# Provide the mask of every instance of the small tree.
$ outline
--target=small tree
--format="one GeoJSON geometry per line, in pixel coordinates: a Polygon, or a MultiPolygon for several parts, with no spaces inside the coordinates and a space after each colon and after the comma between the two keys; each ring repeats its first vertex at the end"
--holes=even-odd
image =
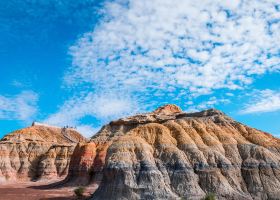
{"type": "Polygon", "coordinates": [[[84,195],[85,188],[83,187],[79,187],[75,189],[74,192],[77,197],[83,197],[84,195]]]}
{"type": "Polygon", "coordinates": [[[216,200],[216,197],[214,193],[208,193],[203,200],[216,200]]]}

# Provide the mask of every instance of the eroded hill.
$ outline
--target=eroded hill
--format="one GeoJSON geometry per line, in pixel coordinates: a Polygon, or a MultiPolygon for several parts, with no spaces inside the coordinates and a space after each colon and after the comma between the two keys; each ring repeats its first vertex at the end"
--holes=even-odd
{"type": "Polygon", "coordinates": [[[71,156],[75,147],[78,142],[84,142],[86,141],[75,129],[53,127],[42,124],[36,124],[36,123],[29,127],[19,130],[5,136],[0,142],[0,178],[1,182],[12,181],[23,181],[47,179],[53,179],[67,175],[71,156]]]}
{"type": "Polygon", "coordinates": [[[71,161],[67,181],[74,184],[83,184],[96,183],[100,186],[93,194],[92,199],[200,199],[210,192],[215,193],[219,199],[280,199],[280,140],[267,133],[249,127],[235,121],[221,112],[213,109],[195,113],[184,113],[176,105],[167,105],[151,113],[142,114],[114,121],[103,127],[87,144],[79,144],[74,151],[71,161]]]}

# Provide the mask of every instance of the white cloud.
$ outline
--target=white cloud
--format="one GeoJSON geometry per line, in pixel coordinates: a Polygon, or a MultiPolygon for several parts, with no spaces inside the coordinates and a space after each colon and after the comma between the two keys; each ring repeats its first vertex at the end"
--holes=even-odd
{"type": "Polygon", "coordinates": [[[236,89],[251,83],[253,74],[262,74],[268,71],[280,70],[279,48],[280,24],[280,13],[275,7],[276,3],[272,1],[230,1],[232,2],[206,0],[202,2],[187,0],[157,0],[151,1],[119,0],[106,3],[103,11],[105,16],[98,26],[91,32],[87,33],[71,48],[70,52],[73,57],[73,66],[65,79],[68,84],[79,84],[85,82],[89,82],[99,89],[135,92],[141,96],[151,88],[165,92],[171,86],[200,94],[209,93],[214,89],[225,88],[236,89]]]}
{"type": "Polygon", "coordinates": [[[195,112],[207,109],[214,108],[215,108],[216,105],[221,104],[227,104],[231,102],[229,99],[222,98],[218,98],[214,96],[210,97],[207,101],[204,101],[196,105],[190,106],[187,111],[190,112],[195,112]]]}
{"type": "Polygon", "coordinates": [[[226,97],[227,96],[231,97],[235,95],[232,93],[226,93],[226,97]]]}
{"type": "Polygon", "coordinates": [[[31,91],[24,91],[14,96],[6,96],[0,95],[0,119],[13,120],[29,121],[34,119],[33,117],[36,115],[37,111],[37,106],[38,96],[35,92],[31,91]]]}
{"type": "Polygon", "coordinates": [[[253,95],[252,96],[252,101],[239,113],[244,114],[261,113],[279,111],[280,109],[280,93],[279,91],[267,90],[258,91],[253,95]]]}
{"type": "Polygon", "coordinates": [[[17,80],[13,80],[11,84],[13,86],[19,88],[21,88],[25,86],[23,82],[22,84],[22,82],[17,80]]]}
{"type": "Polygon", "coordinates": [[[218,89],[234,90],[241,89],[252,83],[255,75],[279,71],[280,67],[280,59],[279,55],[280,47],[280,13],[276,1],[256,0],[240,1],[206,0],[202,1],[182,0],[117,0],[105,2],[102,11],[103,17],[91,32],[86,33],[68,50],[73,58],[72,65],[64,78],[66,86],[81,89],[85,92],[93,93],[96,95],[88,95],[92,101],[86,101],[82,98],[73,98],[64,104],[58,113],[53,115],[50,119],[57,118],[67,110],[67,114],[75,113],[74,121],[79,120],[79,116],[93,115],[97,117],[106,118],[106,116],[115,117],[136,109],[143,111],[152,106],[156,106],[165,102],[180,103],[185,99],[186,103],[201,95],[209,94],[218,89]],[[95,107],[90,113],[87,108],[95,107]],[[75,106],[69,106],[69,110],[65,109],[69,105],[75,106]]]}
{"type": "Polygon", "coordinates": [[[68,125],[73,126],[77,126],[77,129],[83,134],[88,137],[96,133],[99,127],[95,127],[91,125],[82,124],[80,120],[84,117],[89,116],[95,116],[99,120],[103,122],[109,122],[110,120],[135,113],[138,111],[135,107],[134,103],[131,99],[124,97],[119,97],[108,94],[102,96],[98,96],[93,93],[89,93],[85,95],[80,97],[74,97],[70,100],[66,102],[61,107],[58,112],[48,117],[45,122],[52,125],[63,126],[68,125]]]}
{"type": "Polygon", "coordinates": [[[107,95],[108,96],[98,96],[93,93],[88,93],[87,95],[80,97],[75,97],[67,102],[60,108],[59,112],[55,114],[50,116],[46,121],[49,123],[56,125],[66,125],[66,123],[71,123],[76,124],[76,121],[81,118],[88,115],[95,116],[100,119],[106,120],[107,121],[117,117],[123,116],[131,113],[135,113],[139,110],[136,109],[134,104],[131,99],[124,97],[119,97],[107,95]]]}
{"type": "Polygon", "coordinates": [[[94,129],[92,125],[80,125],[78,126],[77,127],[77,131],[83,135],[84,137],[89,138],[96,134],[100,129],[102,127],[95,127],[94,129]]]}

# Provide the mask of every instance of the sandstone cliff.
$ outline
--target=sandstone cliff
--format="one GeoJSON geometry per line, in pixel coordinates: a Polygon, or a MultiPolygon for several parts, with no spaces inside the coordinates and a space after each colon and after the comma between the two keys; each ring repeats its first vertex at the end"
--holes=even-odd
{"type": "Polygon", "coordinates": [[[78,132],[73,129],[53,127],[40,124],[33,124],[31,127],[25,128],[14,132],[5,136],[0,142],[0,182],[13,181],[22,181],[57,178],[67,175],[71,156],[75,147],[78,142],[84,142],[86,141],[78,132]]]}
{"type": "Polygon", "coordinates": [[[96,183],[100,186],[93,194],[93,199],[200,199],[210,192],[216,193],[219,199],[279,199],[280,195],[280,140],[267,133],[249,127],[235,121],[221,112],[213,109],[195,113],[184,113],[176,105],[169,105],[160,108],[151,113],[143,114],[117,120],[105,126],[93,137],[89,143],[78,145],[75,150],[71,162],[67,181],[81,184],[96,183]]]}

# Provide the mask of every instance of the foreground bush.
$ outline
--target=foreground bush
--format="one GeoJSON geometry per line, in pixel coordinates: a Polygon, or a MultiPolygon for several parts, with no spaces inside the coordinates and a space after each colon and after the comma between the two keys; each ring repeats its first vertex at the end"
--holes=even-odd
{"type": "Polygon", "coordinates": [[[216,200],[216,198],[215,194],[211,193],[210,193],[208,194],[207,194],[203,200],[216,200]]]}
{"type": "Polygon", "coordinates": [[[74,192],[77,197],[83,197],[85,189],[84,187],[79,187],[75,189],[74,192]]]}

